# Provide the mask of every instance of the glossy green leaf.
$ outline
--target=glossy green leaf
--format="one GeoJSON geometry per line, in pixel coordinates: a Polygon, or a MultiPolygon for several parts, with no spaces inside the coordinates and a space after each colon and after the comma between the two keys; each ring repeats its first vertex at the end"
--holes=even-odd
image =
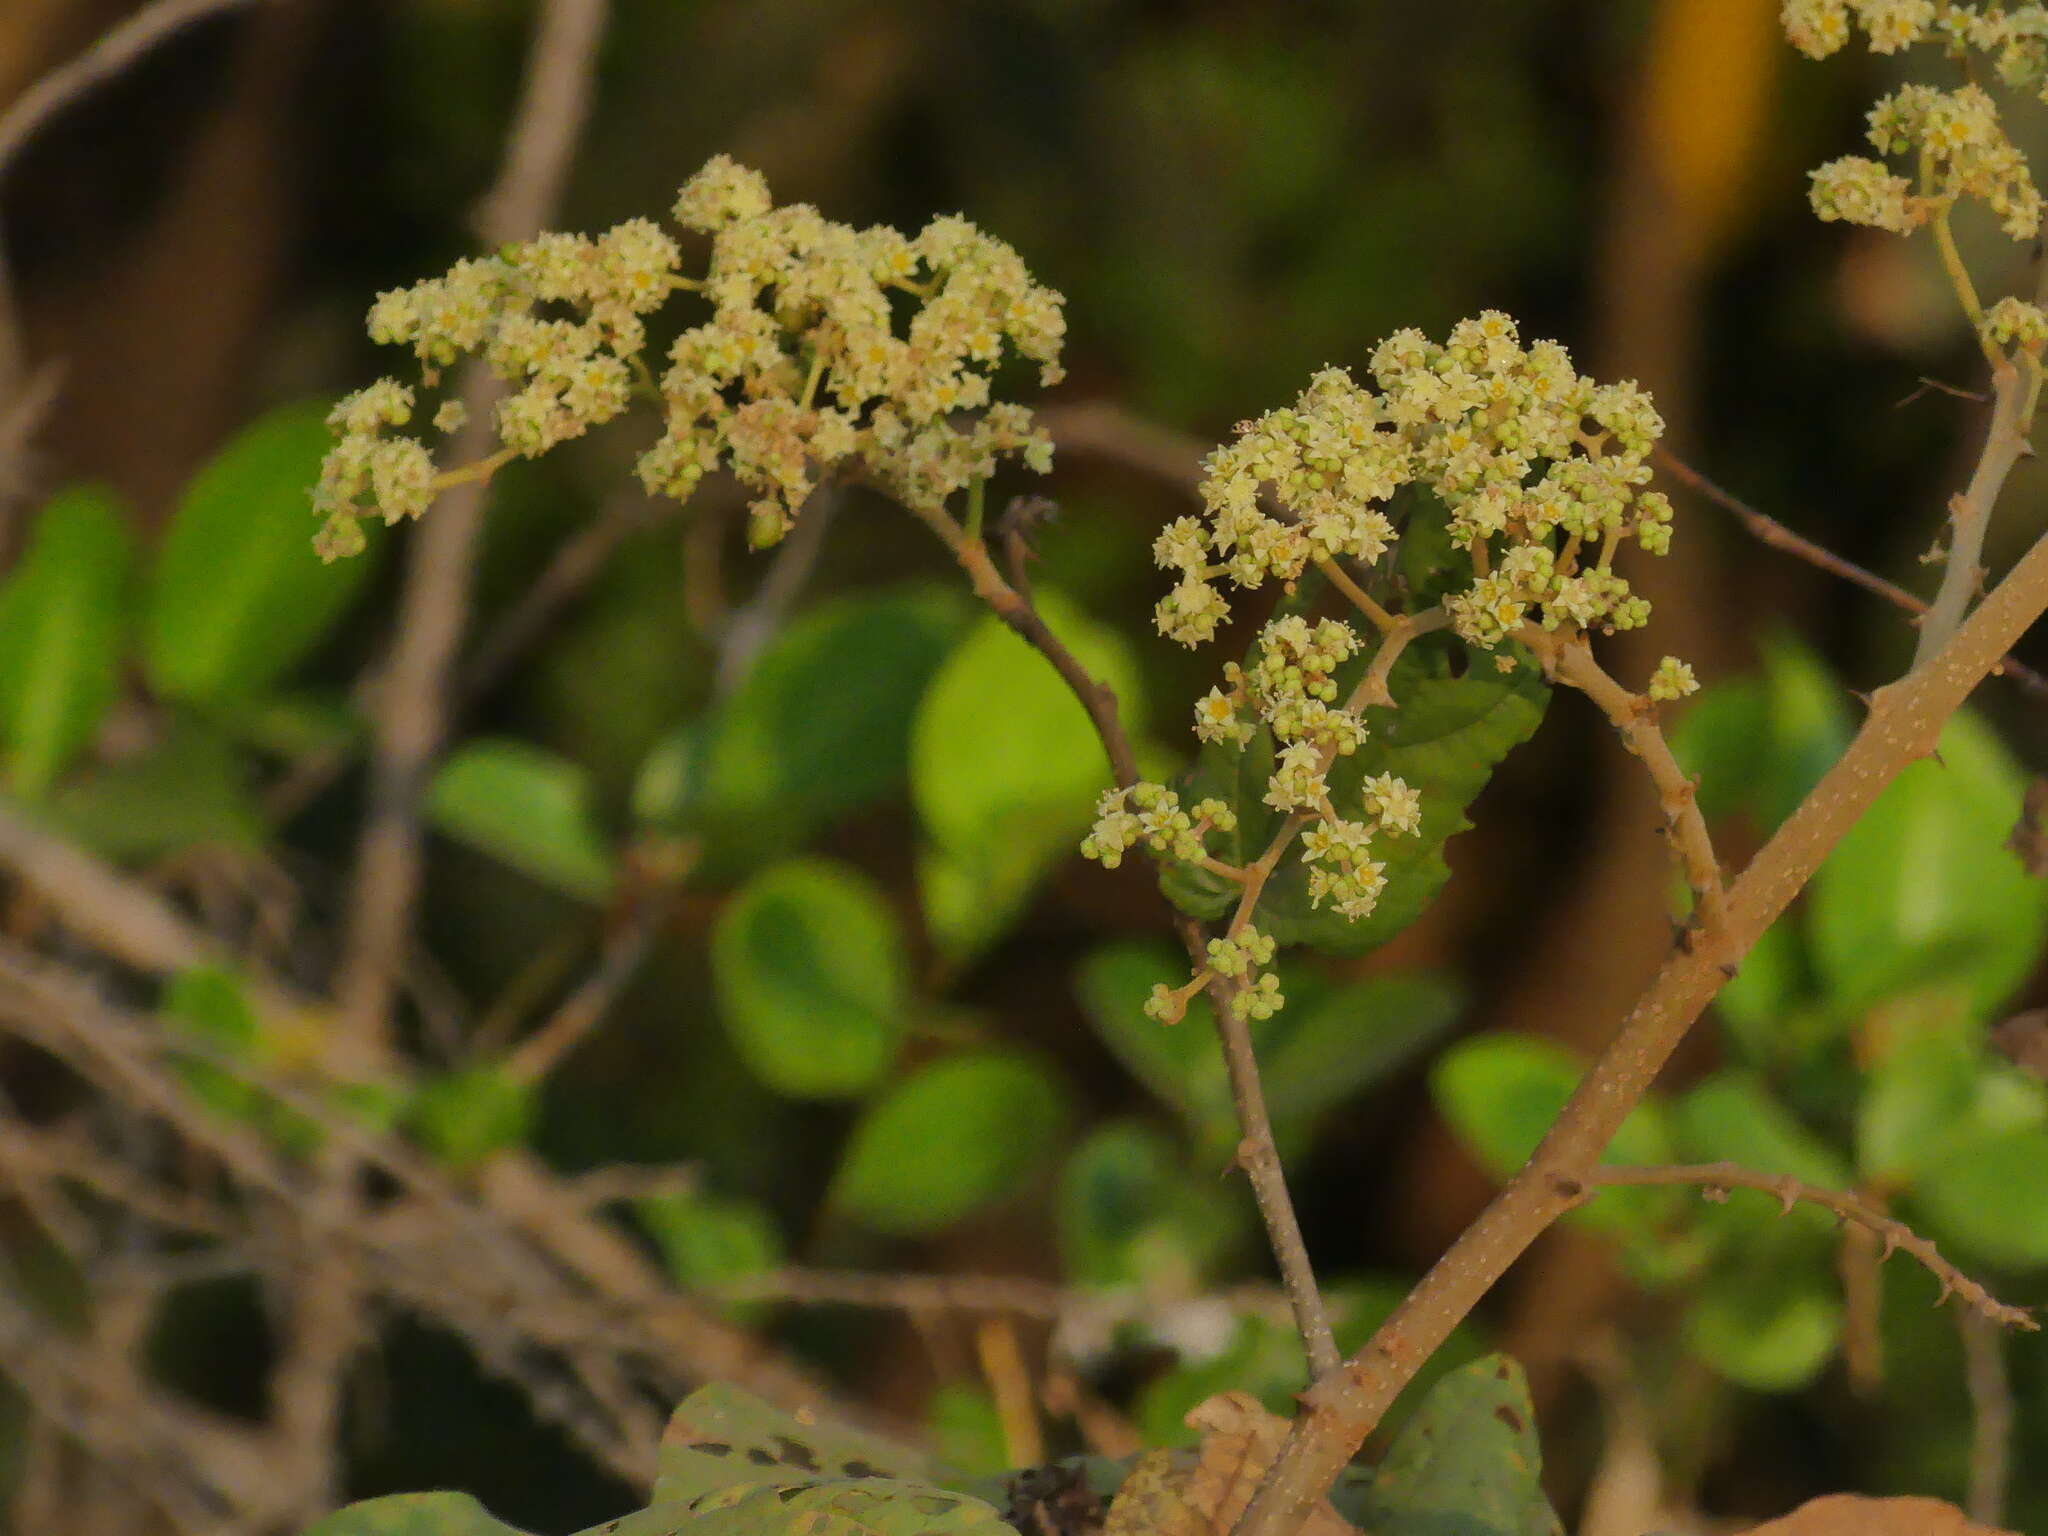
{"type": "Polygon", "coordinates": [[[588,777],[579,765],[535,746],[516,741],[483,739],[469,742],[453,752],[436,773],[426,796],[427,819],[442,833],[564,893],[589,902],[602,901],[612,886],[612,858],[593,816],[588,777]]]}
{"type": "Polygon", "coordinates": [[[535,1086],[512,1076],[494,1063],[483,1063],[434,1079],[417,1089],[407,1108],[405,1123],[413,1138],[445,1165],[458,1170],[470,1169],[496,1153],[525,1143],[538,1114],[535,1086]]]}
{"type": "Polygon", "coordinates": [[[1282,1010],[1271,1046],[1262,1053],[1262,1076],[1269,1115],[1277,1123],[1307,1120],[1398,1071],[1451,1028],[1463,1006],[1463,997],[1456,985],[1444,977],[1414,973],[1370,978],[1338,987],[1322,998],[1282,1010]]]}
{"type": "Polygon", "coordinates": [[[929,1064],[898,1084],[866,1110],[855,1128],[830,1193],[833,1206],[877,1231],[909,1235],[938,1230],[985,1206],[1014,1194],[1050,1157],[1066,1116],[1066,1095],[1059,1081],[1033,1059],[1010,1052],[961,1053],[929,1064]]]}
{"type": "Polygon", "coordinates": [[[1816,969],[1839,1011],[1853,1013],[1928,978],[1955,979],[1975,1007],[1988,1011],[2009,996],[2033,969],[2048,931],[2048,884],[2028,876],[2013,853],[2003,846],[2018,813],[2023,783],[2010,755],[1981,720],[1966,712],[1951,718],[1941,735],[1940,761],[1926,760],[1908,766],[1842,840],[1811,886],[1808,927],[1816,969]]]}
{"type": "MultiPolygon", "coordinates": [[[[1551,1041],[1509,1033],[1489,1033],[1464,1040],[1440,1057],[1430,1079],[1436,1105],[1462,1143],[1494,1178],[1504,1181],[1522,1166],[1554,1123],[1585,1069],[1581,1060],[1551,1041]]],[[[1636,1165],[1670,1162],[1671,1136],[1660,1100],[1648,1099],[1632,1112],[1608,1147],[1602,1162],[1636,1165]]],[[[1642,1226],[1650,1212],[1669,1204],[1667,1191],[1639,1188],[1605,1190],[1574,1214],[1577,1218],[1624,1233],[1642,1226]]]]}
{"type": "Polygon", "coordinates": [[[1542,1457],[1532,1406],[1521,1366],[1506,1356],[1493,1354],[1449,1374],[1432,1389],[1395,1440],[1365,1491],[1364,1526],[1376,1536],[1560,1536],[1564,1530],[1541,1488],[1542,1457]]]}
{"type": "MultiPolygon", "coordinates": [[[[1462,676],[1449,676],[1450,651],[1418,642],[1395,665],[1392,686],[1400,707],[1367,710],[1368,740],[1355,754],[1339,760],[1327,776],[1332,799],[1340,808],[1354,803],[1363,777],[1393,772],[1422,793],[1422,826],[1415,836],[1387,835],[1375,845],[1388,882],[1371,917],[1355,923],[1310,903],[1306,865],[1289,856],[1267,884],[1259,907],[1259,927],[1283,944],[1302,944],[1337,953],[1357,953],[1381,945],[1420,915],[1450,877],[1443,853],[1447,839],[1471,826],[1465,812],[1507,753],[1528,738],[1539,724],[1550,691],[1526,658],[1507,676],[1479,666],[1462,676]]],[[[1245,749],[1207,745],[1182,790],[1184,800],[1218,797],[1239,817],[1235,832],[1212,839],[1218,858],[1232,864],[1247,864],[1262,853],[1278,825],[1277,813],[1264,804],[1273,750],[1263,729],[1245,749]]],[[[1161,887],[1177,907],[1205,918],[1218,917],[1237,900],[1237,886],[1191,866],[1168,866],[1161,887]]]]}
{"type": "Polygon", "coordinates": [[[1938,1242],[1966,1266],[1977,1262],[2020,1271],[2048,1267],[2048,1128],[2032,1126],[1990,1132],[1966,1141],[1922,1171],[1913,1191],[1913,1203],[1938,1242]]]}
{"type": "Polygon", "coordinates": [[[524,1536],[513,1527],[491,1516],[481,1503],[468,1494],[456,1492],[429,1492],[392,1495],[353,1503],[321,1519],[305,1531],[303,1536],[524,1536]]]}
{"type": "Polygon", "coordinates": [[[36,517],[23,557],[0,586],[0,761],[9,790],[24,800],[39,800],[95,732],[117,692],[133,554],[123,513],[107,493],[82,488],[57,496],[36,517]]]}
{"type": "Polygon", "coordinates": [[[966,604],[952,589],[921,585],[888,592],[841,598],[822,603],[794,619],[762,653],[696,743],[683,794],[672,794],[662,822],[707,834],[715,859],[755,858],[795,849],[833,818],[900,789],[907,775],[912,721],[924,693],[965,621],[966,604]]]}
{"type": "Polygon", "coordinates": [[[760,1080],[780,1093],[800,1099],[858,1096],[879,1081],[893,1061],[909,1024],[908,962],[893,914],[882,892],[857,870],[829,861],[804,858],[773,865],[748,884],[722,911],[711,943],[713,974],[722,1020],[740,1055],[760,1080]]]}
{"type": "Polygon", "coordinates": [[[1157,1295],[1195,1294],[1211,1279],[1213,1265],[1246,1233],[1244,1204],[1208,1175],[1191,1169],[1187,1155],[1173,1138],[1140,1121],[1122,1120],[1102,1124],[1071,1154],[1062,1170],[1055,1210],[1063,1273],[1076,1284],[1107,1289],[1129,1287],[1157,1295]]]}
{"type": "MultiPolygon", "coordinates": [[[[1090,822],[1095,801],[1111,781],[1107,760],[1085,708],[1044,658],[992,615],[979,620],[941,666],[920,703],[911,734],[910,768],[913,799],[927,835],[956,858],[970,858],[997,842],[1018,845],[1040,866],[1071,851],[1090,822]]],[[[1124,641],[1063,602],[1055,591],[1040,591],[1037,604],[1046,621],[1089,672],[1116,691],[1127,731],[1135,735],[1143,718],[1136,669],[1124,641]]]]}
{"type": "Polygon", "coordinates": [[[248,785],[248,763],[217,730],[194,719],[174,715],[162,739],[144,751],[72,777],[49,799],[48,818],[63,832],[106,858],[140,864],[196,847],[256,848],[264,841],[264,820],[248,785]]]}
{"type": "Polygon", "coordinates": [[[313,550],[308,495],[331,440],[320,405],[286,407],[262,417],[229,442],[188,484],[164,535],[144,608],[143,660],[152,685],[163,696],[205,703],[250,697],[288,672],[326,633],[373,569],[371,561],[360,559],[323,564],[313,550]]]}

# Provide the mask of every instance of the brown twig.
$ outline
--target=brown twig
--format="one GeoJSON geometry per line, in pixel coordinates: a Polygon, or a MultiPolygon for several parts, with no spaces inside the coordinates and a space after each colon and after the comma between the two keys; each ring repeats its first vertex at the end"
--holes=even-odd
{"type": "Polygon", "coordinates": [[[1964,1311],[1957,1319],[1965,1363],[1965,1379],[1972,1407],[1972,1429],[1966,1507],[1972,1519],[1990,1528],[2003,1524],[2011,1466],[2011,1448],[2016,1425],[2016,1410],[2002,1333],[1993,1320],[1975,1311],[1964,1311]]]}
{"type": "MultiPolygon", "coordinates": [[[[1250,1180],[1314,1374],[1334,1368],[1340,1359],[1287,1185],[1266,1111],[1247,1023],[1231,1007],[1234,983],[1213,974],[1208,985],[1242,1136],[1236,1161],[1250,1180]]],[[[966,533],[941,511],[911,509],[944,542],[968,576],[976,596],[1049,661],[1087,711],[1109,759],[1116,785],[1127,788],[1140,779],[1135,756],[1120,718],[1114,690],[1093,677],[1045,623],[1033,604],[997,570],[983,541],[966,533]]],[[[1207,934],[1198,920],[1180,914],[1175,927],[1198,974],[1207,964],[1207,934]]],[[[1026,553],[1020,521],[1011,517],[1005,535],[1014,569],[1022,575],[1026,553]]],[[[1247,881],[1247,899],[1256,899],[1256,886],[1247,881]]]]}
{"type": "MultiPolygon", "coordinates": [[[[409,547],[394,647],[381,682],[374,712],[370,805],[357,853],[340,991],[344,1020],[351,1033],[375,1039],[385,1033],[421,878],[419,802],[445,727],[448,685],[469,608],[473,549],[481,526],[486,482],[478,479],[454,487],[421,523],[409,547]]],[[[587,112],[597,50],[610,0],[550,0],[541,15],[529,56],[525,85],[498,180],[478,205],[476,224],[481,241],[493,248],[538,233],[558,201],[587,112]]],[[[466,369],[458,391],[469,417],[449,450],[456,463],[480,461],[490,452],[492,409],[499,385],[479,362],[466,369]]]]}
{"type": "MultiPolygon", "coordinates": [[[[1917,595],[1807,539],[1730,492],[1661,445],[1652,452],[1659,468],[1735,517],[1757,541],[1791,555],[1868,592],[1917,617],[1927,614],[1929,604],[1917,595]]],[[[2007,655],[1997,666],[1997,673],[2010,678],[2037,698],[2048,699],[2048,677],[2007,655]]]]}
{"type": "MultiPolygon", "coordinates": [[[[1922,622],[1912,667],[1922,667],[1945,646],[1982,590],[1986,571],[1982,564],[1983,545],[1993,507],[2013,467],[2032,451],[2028,436],[2040,379],[2039,364],[2030,360],[2024,369],[1998,356],[1986,338],[1985,345],[1993,360],[1994,407],[1979,457],[1966,490],[1949,500],[1950,540],[1941,584],[1922,622]]],[[[1946,232],[1945,221],[1936,219],[1937,233],[1946,232]]]]}
{"type": "Polygon", "coordinates": [[[1933,1243],[1855,1193],[1826,1189],[1786,1175],[1766,1174],[1731,1161],[1692,1165],[1625,1166],[1601,1165],[1568,1182],[1567,1195],[1582,1201],[1600,1187],[1649,1186],[1697,1186],[1708,1199],[1725,1198],[1729,1190],[1744,1189],[1771,1196],[1787,1212],[1800,1203],[1820,1206],[1844,1222],[1866,1229],[1880,1241],[1882,1257],[1894,1250],[1905,1252],[1926,1268],[1939,1284],[1943,1301],[1953,1293],[1967,1309],[2002,1327],[2033,1331],[2041,1326],[2029,1311],[1999,1302],[1986,1289],[1943,1258],[1933,1243]]]}
{"type": "Polygon", "coordinates": [[[597,965],[541,1027],[523,1039],[505,1058],[502,1069],[514,1082],[538,1083],[601,1022],[638,971],[674,904],[668,888],[642,893],[605,941],[597,965]]]}
{"type": "Polygon", "coordinates": [[[1576,1090],[1533,1156],[1425,1276],[1363,1349],[1309,1389],[1287,1451],[1238,1528],[1237,1536],[1289,1536],[1378,1422],[1393,1398],[1535,1238],[1570,1207],[1558,1181],[1582,1179],[1727,977],[1723,966],[1740,958],[1801,890],[1830,851],[1904,766],[1932,752],[1943,724],[2048,605],[2048,539],[2042,539],[2010,570],[1936,656],[1872,696],[1869,714],[1842,757],[1767,843],[1727,893],[1728,941],[1721,955],[1681,946],[1673,951],[1576,1090]]]}
{"type": "Polygon", "coordinates": [[[721,1282],[716,1293],[727,1299],[781,1301],[911,1313],[993,1313],[1043,1321],[1056,1321],[1074,1306],[1079,1298],[1055,1284],[1031,1279],[962,1275],[883,1274],[865,1272],[783,1268],[721,1282]]]}

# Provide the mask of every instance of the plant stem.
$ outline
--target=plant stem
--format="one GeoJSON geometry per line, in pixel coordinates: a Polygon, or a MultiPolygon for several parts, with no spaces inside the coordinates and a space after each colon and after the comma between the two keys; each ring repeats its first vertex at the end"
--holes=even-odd
{"type": "Polygon", "coordinates": [[[1980,588],[1985,572],[1981,562],[1984,540],[1992,508],[2013,466],[2030,452],[2026,403],[2031,391],[2019,367],[1999,356],[1993,367],[1994,408],[1977,465],[1965,490],[1950,501],[1949,512],[1953,529],[1942,583],[1922,623],[1912,668],[1919,669],[1949,641],[1980,588]]]}
{"type": "Polygon", "coordinates": [[[1585,1181],[1614,1132],[1647,1091],[1679,1042],[1731,974],[1731,967],[1796,897],[1829,852],[1905,766],[1932,753],[1944,722],[2048,605],[2048,538],[2037,542],[1937,654],[1873,696],[1867,717],[1843,756],[1773,836],[1727,893],[1728,924],[1725,945],[1676,948],[1581,1083],[1532,1157],[1419,1283],[1365,1347],[1309,1389],[1288,1448],[1237,1527],[1234,1536],[1290,1536],[1422,1365],[1532,1242],[1572,1205],[1567,1190],[1585,1181]]]}

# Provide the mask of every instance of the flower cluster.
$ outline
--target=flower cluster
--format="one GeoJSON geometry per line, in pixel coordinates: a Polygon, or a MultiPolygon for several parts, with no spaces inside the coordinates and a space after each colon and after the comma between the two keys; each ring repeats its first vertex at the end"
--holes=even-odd
{"type": "Polygon", "coordinates": [[[1235,813],[1220,799],[1204,799],[1187,811],[1174,791],[1156,784],[1142,782],[1127,789],[1111,789],[1099,799],[1094,829],[1080,851],[1109,868],[1117,868],[1125,851],[1141,841],[1155,854],[1185,862],[1198,862],[1207,855],[1203,839],[1210,828],[1228,833],[1237,826],[1235,813]]]}
{"type": "Polygon", "coordinates": [[[1842,157],[1812,171],[1811,203],[1822,220],[1838,220],[1906,234],[1964,198],[1981,199],[1999,219],[2006,234],[2016,240],[2032,239],[2042,227],[2042,200],[2023,155],[2006,135],[1990,95],[1973,84],[1951,91],[1910,83],[1881,100],[1869,114],[1868,139],[1884,155],[1911,155],[1918,163],[1920,192],[1915,194],[1907,178],[1893,173],[1885,163],[1862,156],[1842,157]]]}
{"type": "Polygon", "coordinates": [[[2003,346],[2017,344],[2021,349],[2038,357],[2048,344],[2048,313],[2033,303],[2009,296],[1997,302],[1985,315],[1984,332],[1994,342],[2003,346]]]}
{"type": "Polygon", "coordinates": [[[1781,11],[1784,28],[1792,44],[1812,58],[1824,58],[1846,44],[1855,28],[1860,26],[1873,52],[1890,54],[1925,41],[1938,41],[1956,56],[1978,51],[1990,57],[1998,77],[2010,87],[2032,91],[2048,103],[2048,7],[2035,2],[2015,5],[1956,3],[1951,0],[1784,0],[1781,11]]]}
{"type": "MultiPolygon", "coordinates": [[[[509,388],[494,417],[501,458],[534,457],[622,413],[637,389],[658,399],[666,430],[636,465],[648,490],[686,500],[706,472],[724,465],[755,494],[750,531],[756,545],[779,540],[824,474],[852,461],[909,506],[933,509],[1011,454],[1041,472],[1049,467],[1050,444],[1021,406],[991,402],[990,375],[1008,351],[1037,363],[1043,383],[1057,381],[1064,324],[1061,296],[1033,282],[1016,252],[959,217],[938,218],[915,237],[833,223],[805,204],[776,209],[760,175],[717,156],[681,190],[673,213],[680,226],[711,238],[708,273],[698,282],[681,276],[677,242],[649,219],[630,220],[597,237],[551,233],[378,298],[367,323],[373,340],[411,347],[430,386],[460,357],[474,353],[509,388]],[[713,313],[676,339],[658,386],[644,360],[647,316],[681,288],[702,293],[713,313]]],[[[313,497],[325,523],[317,545],[329,559],[362,547],[361,516],[417,516],[440,486],[424,443],[388,433],[412,420],[413,392],[387,379],[340,403],[330,420],[339,436],[313,497]]],[[[432,418],[442,433],[461,427],[460,403],[448,402],[432,418]]]]}

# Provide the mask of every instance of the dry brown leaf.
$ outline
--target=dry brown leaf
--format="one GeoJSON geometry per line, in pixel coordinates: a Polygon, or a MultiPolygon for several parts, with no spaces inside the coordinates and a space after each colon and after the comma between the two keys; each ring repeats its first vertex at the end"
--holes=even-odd
{"type": "MultiPolygon", "coordinates": [[[[1111,1506],[1102,1536],[1228,1536],[1286,1441],[1291,1422],[1266,1410],[1252,1394],[1232,1391],[1214,1395],[1191,1410],[1183,1421],[1202,1435],[1196,1451],[1154,1451],[1139,1459],[1111,1506]]],[[[1325,1500],[1311,1512],[1300,1536],[1360,1536],[1325,1500]]]]}
{"type": "Polygon", "coordinates": [[[1788,1515],[1746,1532],[1741,1536],[2018,1536],[2012,1532],[1972,1522],[1961,1510],[1940,1500],[1914,1497],[1874,1498],[1843,1494],[1814,1499],[1788,1515]]]}

